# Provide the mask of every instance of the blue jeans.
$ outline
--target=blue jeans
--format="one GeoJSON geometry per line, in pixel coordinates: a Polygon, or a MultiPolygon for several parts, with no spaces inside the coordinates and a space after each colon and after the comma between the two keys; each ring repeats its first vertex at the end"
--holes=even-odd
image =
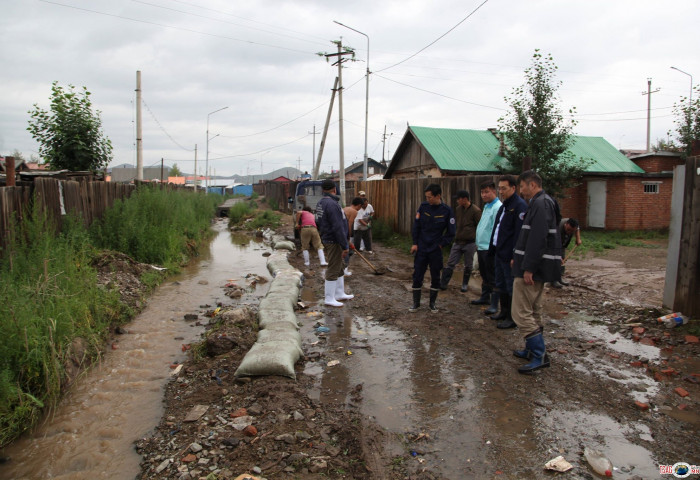
{"type": "Polygon", "coordinates": [[[513,293],[513,277],[510,265],[510,261],[503,261],[497,257],[494,259],[495,267],[495,284],[499,292],[506,292],[511,297],[513,293]]]}

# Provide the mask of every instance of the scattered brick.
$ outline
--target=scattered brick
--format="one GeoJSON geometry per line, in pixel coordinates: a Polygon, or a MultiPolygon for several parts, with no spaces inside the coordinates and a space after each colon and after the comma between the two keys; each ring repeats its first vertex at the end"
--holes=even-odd
{"type": "Polygon", "coordinates": [[[183,458],[182,457],[182,462],[185,463],[190,463],[196,461],[197,459],[196,455],[190,453],[183,458]]]}
{"type": "Polygon", "coordinates": [[[643,365],[641,361],[632,361],[631,363],[630,361],[630,366],[635,367],[642,367],[643,365]]]}
{"type": "Polygon", "coordinates": [[[700,339],[696,336],[692,335],[687,335],[684,337],[686,343],[700,343],[700,339]]]}
{"type": "Polygon", "coordinates": [[[646,330],[644,327],[634,327],[632,330],[632,332],[639,335],[643,334],[646,330]]]}
{"type": "Polygon", "coordinates": [[[685,397],[689,395],[689,394],[686,390],[681,387],[678,387],[674,389],[674,391],[675,393],[682,397],[685,397]]]}
{"type": "Polygon", "coordinates": [[[667,377],[663,375],[659,372],[655,372],[654,375],[655,380],[660,381],[658,382],[663,382],[667,380],[667,377]]]}
{"type": "Polygon", "coordinates": [[[256,427],[252,425],[248,425],[243,431],[244,434],[248,436],[256,436],[258,432],[256,427]]]}
{"type": "Polygon", "coordinates": [[[665,369],[661,370],[661,373],[665,375],[673,375],[677,373],[675,369],[671,368],[667,368],[669,369],[665,369]]]}
{"type": "Polygon", "coordinates": [[[639,340],[639,343],[650,346],[654,346],[655,344],[654,340],[650,338],[644,337],[639,340]]]}
{"type": "Polygon", "coordinates": [[[244,416],[248,415],[247,414],[247,410],[244,408],[239,408],[239,409],[229,414],[231,418],[236,418],[244,416]]]}
{"type": "Polygon", "coordinates": [[[640,410],[645,411],[649,409],[649,405],[648,403],[644,403],[639,401],[635,401],[635,404],[640,410]]]}
{"type": "Polygon", "coordinates": [[[679,404],[678,407],[678,409],[683,411],[688,409],[689,407],[689,405],[687,404],[679,404]]]}
{"type": "Polygon", "coordinates": [[[618,359],[620,358],[620,355],[615,353],[610,353],[609,355],[611,358],[618,359]]]}

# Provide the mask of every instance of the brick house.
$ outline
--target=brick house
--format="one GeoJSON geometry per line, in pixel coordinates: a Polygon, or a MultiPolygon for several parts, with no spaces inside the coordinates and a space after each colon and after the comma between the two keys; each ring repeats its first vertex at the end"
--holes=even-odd
{"type": "MultiPolygon", "coordinates": [[[[574,142],[569,151],[577,158],[584,158],[592,160],[578,186],[567,190],[560,202],[563,216],[577,218],[583,227],[613,230],[639,230],[669,228],[673,167],[681,163],[680,154],[665,152],[643,154],[629,159],[601,137],[574,136],[574,142]]],[[[505,148],[495,130],[479,130],[445,129],[410,126],[396,150],[384,178],[418,178],[489,174],[500,175],[496,165],[507,161],[505,148]]]]}

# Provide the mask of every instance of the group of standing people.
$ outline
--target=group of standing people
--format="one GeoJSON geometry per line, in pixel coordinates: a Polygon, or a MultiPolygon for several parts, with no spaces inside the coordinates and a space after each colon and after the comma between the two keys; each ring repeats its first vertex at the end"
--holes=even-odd
{"type": "Polygon", "coordinates": [[[461,291],[466,293],[473,266],[473,258],[476,251],[482,281],[481,296],[470,302],[475,305],[490,305],[484,312],[497,322],[498,329],[520,328],[524,336],[525,348],[513,352],[514,356],[530,361],[517,370],[522,373],[529,373],[551,365],[543,339],[542,298],[545,282],[557,287],[567,284],[561,280],[563,250],[575,235],[577,245],[581,243],[577,222],[573,219],[561,219],[557,202],[542,189],[542,179],[536,172],[529,170],[519,176],[503,175],[498,180],[498,186],[493,182],[483,183],[480,189],[483,211],[470,202],[469,192],[457,191],[457,206],[454,210],[442,202],[440,185],[429,184],[424,191],[425,199],[416,212],[412,230],[413,244],[410,252],[415,255],[413,279],[413,304],[408,310],[413,313],[420,308],[421,292],[425,272],[430,266],[431,277],[429,311],[438,312],[436,301],[439,288],[445,290],[462,255],[465,263],[461,291]],[[453,242],[445,269],[443,269],[442,249],[453,242]]]}

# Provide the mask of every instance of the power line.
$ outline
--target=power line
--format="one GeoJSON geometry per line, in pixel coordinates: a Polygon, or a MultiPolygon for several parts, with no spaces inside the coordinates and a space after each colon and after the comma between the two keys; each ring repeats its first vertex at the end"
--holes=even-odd
{"type": "Polygon", "coordinates": [[[112,17],[135,22],[183,31],[191,33],[224,39],[232,41],[267,47],[299,53],[315,55],[315,53],[269,44],[247,40],[221,35],[180,27],[144,20],[93,10],[46,0],[39,0],[40,2],[78,10],[105,16],[112,17]]]}
{"type": "Polygon", "coordinates": [[[421,91],[459,102],[476,106],[497,110],[506,111],[506,109],[498,107],[491,106],[468,101],[456,98],[436,92],[424,89],[401,82],[373,73],[378,77],[394,83],[421,91]]]}
{"type": "Polygon", "coordinates": [[[379,70],[378,72],[384,71],[399,65],[407,61],[416,56],[428,48],[433,45],[446,36],[468,19],[475,13],[484,5],[490,0],[485,0],[473,10],[464,18],[459,22],[447,31],[432,42],[427,45],[415,53],[411,55],[403,60],[383,69],[379,70]]]}
{"type": "Polygon", "coordinates": [[[295,143],[309,136],[309,134],[304,134],[303,136],[289,142],[269,147],[253,152],[242,154],[231,155],[214,158],[210,158],[210,161],[217,160],[232,158],[247,156],[254,155],[270,150],[295,143]]]}
{"type": "Polygon", "coordinates": [[[304,39],[290,35],[288,35],[250,26],[243,25],[218,18],[202,15],[155,4],[141,0],[131,0],[134,2],[153,7],[167,10],[208,20],[211,20],[227,24],[259,31],[297,40],[320,45],[323,43],[304,39]]]}
{"type": "Polygon", "coordinates": [[[167,132],[148,105],[142,97],[142,102],[156,123],[167,137],[176,145],[183,150],[188,151],[194,151],[194,149],[189,149],[181,145],[167,132]]]}

